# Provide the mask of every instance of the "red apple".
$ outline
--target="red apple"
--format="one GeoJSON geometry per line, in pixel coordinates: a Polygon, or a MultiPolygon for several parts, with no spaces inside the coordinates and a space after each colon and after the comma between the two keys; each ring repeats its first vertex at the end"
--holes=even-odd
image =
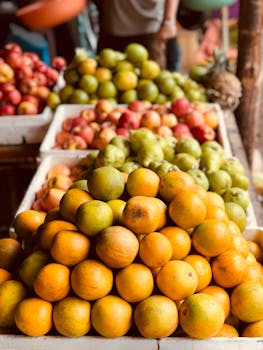
{"type": "Polygon", "coordinates": [[[193,109],[184,117],[184,121],[188,126],[191,129],[197,126],[202,125],[203,125],[205,121],[204,118],[203,114],[198,111],[193,109]]]}
{"type": "Polygon", "coordinates": [[[108,114],[106,119],[108,119],[106,120],[116,125],[118,124],[120,117],[122,113],[123,112],[113,109],[115,110],[113,110],[108,114]]]}
{"type": "Polygon", "coordinates": [[[44,210],[46,211],[50,211],[50,210],[59,206],[59,203],[61,199],[65,192],[65,191],[60,189],[54,188],[50,188],[46,193],[42,200],[43,201],[42,204],[44,210]]]}
{"type": "Polygon", "coordinates": [[[28,78],[32,78],[33,76],[33,71],[31,67],[29,66],[22,65],[16,69],[15,72],[15,78],[18,80],[22,80],[28,78]]]}
{"type": "Polygon", "coordinates": [[[43,206],[43,199],[41,198],[37,199],[33,202],[31,209],[35,210],[36,211],[44,211],[43,206]]]}
{"type": "Polygon", "coordinates": [[[129,102],[128,109],[129,109],[135,112],[141,112],[141,113],[145,111],[146,109],[145,105],[142,101],[138,100],[134,101],[130,103],[129,102]]]}
{"type": "Polygon", "coordinates": [[[178,122],[176,116],[172,113],[165,113],[161,115],[161,125],[163,126],[167,126],[171,128],[175,126],[177,123],[178,122]]]}
{"type": "Polygon", "coordinates": [[[80,116],[73,118],[72,125],[73,128],[77,126],[81,126],[83,127],[87,125],[87,121],[81,116],[80,116]]]}
{"type": "Polygon", "coordinates": [[[20,103],[22,98],[21,94],[18,90],[14,89],[14,90],[9,91],[6,93],[5,94],[5,98],[10,104],[14,105],[14,106],[19,104],[20,103]]]}
{"type": "Polygon", "coordinates": [[[17,88],[15,87],[16,86],[12,83],[7,82],[9,83],[4,83],[0,85],[0,89],[4,94],[17,88]]]}
{"type": "Polygon", "coordinates": [[[21,80],[19,84],[19,89],[22,94],[29,94],[32,89],[37,87],[37,83],[34,79],[28,78],[24,78],[26,79],[21,80]]]}
{"type": "Polygon", "coordinates": [[[204,124],[196,127],[191,130],[193,134],[194,137],[201,143],[205,142],[206,141],[210,141],[215,139],[216,134],[214,130],[214,129],[209,126],[204,124]]]}
{"type": "Polygon", "coordinates": [[[68,117],[64,119],[62,123],[62,129],[66,131],[71,131],[73,123],[74,118],[72,117],[68,117]]]}
{"type": "Polygon", "coordinates": [[[36,71],[33,74],[33,78],[37,81],[37,85],[40,86],[45,86],[47,83],[47,78],[43,73],[36,71]]]}
{"type": "Polygon", "coordinates": [[[93,129],[95,133],[99,131],[100,129],[101,128],[99,123],[95,122],[91,122],[90,124],[89,122],[89,126],[93,129]]]}
{"type": "Polygon", "coordinates": [[[69,176],[68,177],[71,175],[71,170],[69,166],[63,163],[59,163],[59,164],[53,166],[48,170],[47,175],[47,179],[51,179],[49,178],[59,175],[69,176]]]}
{"type": "Polygon", "coordinates": [[[128,129],[124,128],[117,128],[116,130],[116,134],[119,135],[126,136],[124,137],[129,137],[130,135],[130,131],[128,129]]]}
{"type": "Polygon", "coordinates": [[[5,58],[6,63],[8,63],[11,67],[15,69],[16,68],[20,67],[22,63],[22,57],[21,53],[20,53],[13,51],[8,51],[5,58]]]}
{"type": "Polygon", "coordinates": [[[55,188],[59,189],[64,190],[66,191],[70,186],[72,183],[72,181],[70,177],[69,176],[61,175],[57,175],[55,176],[50,178],[47,183],[47,188],[55,188]]]}
{"type": "Polygon", "coordinates": [[[113,107],[110,101],[106,99],[100,99],[95,106],[95,112],[98,113],[110,113],[113,109],[113,107]]]}
{"type": "Polygon", "coordinates": [[[38,111],[36,106],[32,103],[27,101],[24,101],[20,103],[17,108],[17,113],[20,115],[33,115],[37,114],[38,111]]]}
{"type": "Polygon", "coordinates": [[[4,94],[3,93],[0,89],[0,103],[3,99],[4,94]]]}
{"type": "Polygon", "coordinates": [[[172,128],[173,134],[173,136],[177,139],[179,139],[185,137],[193,137],[193,136],[189,128],[186,124],[182,123],[179,123],[172,128]]]}
{"type": "Polygon", "coordinates": [[[186,98],[178,98],[174,100],[173,100],[171,104],[171,109],[174,114],[178,117],[181,117],[189,113],[192,108],[190,103],[188,99],[186,98]]]}
{"type": "Polygon", "coordinates": [[[52,86],[53,85],[57,82],[59,75],[59,73],[54,69],[50,67],[48,67],[47,71],[45,73],[46,76],[48,81],[48,86],[52,86]]]}
{"type": "Polygon", "coordinates": [[[5,104],[0,106],[0,116],[11,116],[15,115],[15,107],[13,105],[9,104],[5,104]]]}
{"type": "Polygon", "coordinates": [[[87,122],[91,122],[95,120],[96,119],[96,115],[95,110],[90,108],[85,108],[87,109],[82,110],[80,114],[80,116],[86,120],[87,122]]]}
{"type": "Polygon", "coordinates": [[[24,56],[27,57],[29,57],[33,63],[34,65],[35,68],[36,63],[40,61],[40,59],[39,55],[33,52],[24,52],[24,56]]]}
{"type": "Polygon", "coordinates": [[[111,128],[104,128],[99,131],[94,139],[91,144],[91,148],[100,149],[104,148],[107,144],[109,144],[112,139],[113,138],[117,135],[115,131],[111,128]]]}
{"type": "Polygon", "coordinates": [[[134,129],[138,129],[140,125],[140,121],[141,121],[139,114],[130,110],[126,110],[128,111],[123,112],[119,120],[118,127],[119,128],[134,129]]]}
{"type": "Polygon", "coordinates": [[[108,113],[104,112],[96,112],[96,122],[100,123],[100,124],[104,122],[107,118],[108,117],[108,113]]]}
{"type": "Polygon", "coordinates": [[[21,101],[21,102],[26,101],[31,102],[33,104],[38,108],[39,106],[39,100],[34,96],[27,94],[25,95],[23,95],[21,101]]]}
{"type": "Polygon", "coordinates": [[[27,66],[31,68],[32,69],[34,68],[35,64],[29,56],[25,54],[23,54],[22,57],[22,64],[25,66],[27,66]]]}
{"type": "Polygon", "coordinates": [[[13,70],[8,64],[4,63],[0,63],[0,83],[4,83],[9,82],[14,78],[14,72],[13,70]]]}
{"type": "Polygon", "coordinates": [[[148,110],[142,114],[140,124],[141,127],[145,127],[151,130],[152,130],[159,127],[161,124],[161,118],[158,112],[157,112],[153,110],[148,110]]]}
{"type": "Polygon", "coordinates": [[[42,61],[40,61],[40,60],[36,62],[35,65],[35,70],[44,74],[46,74],[47,70],[48,70],[48,66],[42,61]]]}
{"type": "Polygon", "coordinates": [[[70,137],[63,146],[65,146],[62,148],[70,150],[74,150],[78,149],[83,150],[87,149],[87,144],[85,140],[81,137],[76,135],[70,135],[70,137]]]}
{"type": "Polygon", "coordinates": [[[152,131],[155,131],[153,132],[159,135],[164,137],[169,136],[173,136],[173,132],[171,128],[170,127],[165,125],[162,125],[152,131]]]}
{"type": "Polygon", "coordinates": [[[62,148],[64,144],[66,144],[71,137],[71,134],[69,132],[62,130],[63,131],[59,131],[56,135],[56,138],[55,139],[56,143],[62,146],[62,148]]]}
{"type": "Polygon", "coordinates": [[[163,104],[160,105],[156,104],[158,105],[153,105],[151,108],[151,110],[153,110],[159,113],[160,115],[169,113],[169,109],[168,106],[167,106],[163,104]]]}
{"type": "Polygon", "coordinates": [[[85,140],[87,144],[90,144],[93,140],[95,135],[95,131],[89,126],[87,125],[83,127],[79,126],[77,126],[72,130],[73,134],[74,134],[81,137],[85,140]]]}
{"type": "Polygon", "coordinates": [[[23,52],[21,47],[18,44],[14,43],[7,43],[6,45],[5,43],[4,49],[5,53],[7,53],[11,51],[14,52],[22,54],[22,52],[23,52]]]}
{"type": "Polygon", "coordinates": [[[30,91],[31,94],[45,101],[48,97],[50,92],[49,88],[45,86],[39,86],[35,88],[33,87],[30,91]]]}
{"type": "Polygon", "coordinates": [[[67,66],[67,62],[66,62],[65,58],[64,58],[60,56],[56,56],[58,57],[54,57],[51,62],[51,67],[60,72],[61,71],[67,66]]]}

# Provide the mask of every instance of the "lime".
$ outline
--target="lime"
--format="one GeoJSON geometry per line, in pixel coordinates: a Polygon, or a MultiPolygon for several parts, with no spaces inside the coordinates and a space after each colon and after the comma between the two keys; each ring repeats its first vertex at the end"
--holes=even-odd
{"type": "Polygon", "coordinates": [[[141,65],[141,69],[140,74],[141,78],[148,79],[154,79],[159,75],[160,71],[160,67],[157,62],[156,62],[152,60],[144,60],[141,65]]]}
{"type": "Polygon", "coordinates": [[[72,104],[87,104],[89,100],[89,95],[83,90],[79,89],[75,89],[71,96],[70,95],[69,102],[72,104]]]}
{"type": "Polygon", "coordinates": [[[101,98],[112,98],[116,97],[117,93],[117,90],[113,82],[109,81],[105,81],[105,82],[100,83],[98,89],[98,97],[101,98]]]}
{"type": "Polygon", "coordinates": [[[144,61],[148,59],[148,52],[146,48],[142,45],[137,43],[132,43],[128,45],[127,45],[125,49],[125,52],[127,56],[127,59],[136,65],[137,65],[144,61]]]}
{"type": "Polygon", "coordinates": [[[120,96],[120,102],[125,103],[123,104],[128,104],[134,101],[138,100],[138,95],[136,90],[134,89],[129,89],[131,90],[127,90],[123,92],[120,96]]]}
{"type": "Polygon", "coordinates": [[[115,51],[111,49],[107,48],[106,48],[102,50],[99,55],[99,62],[100,66],[108,68],[112,68],[116,66],[118,59],[118,57],[115,51]]]}
{"type": "Polygon", "coordinates": [[[154,102],[158,95],[159,91],[157,85],[152,82],[145,82],[138,87],[138,95],[139,99],[144,100],[151,101],[149,102],[154,102]]]}
{"type": "Polygon", "coordinates": [[[84,74],[81,78],[79,82],[79,87],[83,90],[87,92],[89,94],[95,93],[98,87],[98,82],[97,78],[93,75],[89,74],[84,74]]]}

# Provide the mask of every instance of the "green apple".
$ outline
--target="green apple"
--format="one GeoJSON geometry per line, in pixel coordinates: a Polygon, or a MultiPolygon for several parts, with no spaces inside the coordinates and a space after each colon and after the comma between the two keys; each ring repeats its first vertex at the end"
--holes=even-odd
{"type": "Polygon", "coordinates": [[[241,188],[237,187],[232,187],[224,192],[223,197],[224,201],[227,202],[233,202],[238,204],[245,210],[246,210],[249,204],[250,200],[249,201],[249,196],[247,191],[241,188]]]}
{"type": "Polygon", "coordinates": [[[197,184],[204,188],[207,192],[209,188],[209,181],[206,175],[202,170],[198,169],[191,169],[186,172],[191,175],[195,182],[197,184]]]}
{"type": "Polygon", "coordinates": [[[202,154],[201,147],[199,143],[196,139],[192,138],[182,138],[177,141],[175,149],[176,153],[186,153],[191,155],[196,158],[200,158],[201,154],[202,154]]]}
{"type": "Polygon", "coordinates": [[[182,171],[187,171],[191,169],[198,168],[198,160],[194,157],[191,155],[187,153],[179,153],[177,154],[176,154],[172,161],[172,163],[179,167],[179,169],[184,170],[182,171]]]}
{"type": "Polygon", "coordinates": [[[218,152],[210,150],[206,150],[205,152],[202,152],[202,154],[200,158],[200,169],[204,171],[207,174],[217,171],[220,169],[223,159],[221,152],[218,152]]]}
{"type": "Polygon", "coordinates": [[[225,209],[229,219],[230,220],[236,223],[242,233],[246,227],[247,222],[247,218],[246,214],[244,210],[239,204],[232,202],[226,202],[225,205],[225,209]]]}
{"type": "Polygon", "coordinates": [[[218,170],[207,174],[209,182],[209,190],[210,190],[217,193],[221,195],[227,190],[231,188],[232,184],[232,180],[231,177],[228,172],[227,172],[223,170],[218,170]]]}

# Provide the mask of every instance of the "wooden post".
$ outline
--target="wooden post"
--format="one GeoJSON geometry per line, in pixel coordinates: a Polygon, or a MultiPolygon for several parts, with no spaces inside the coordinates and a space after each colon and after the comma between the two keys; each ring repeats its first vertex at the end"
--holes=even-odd
{"type": "Polygon", "coordinates": [[[235,113],[236,118],[248,160],[249,165],[252,166],[253,153],[255,146],[256,131],[260,101],[260,93],[261,77],[260,73],[261,59],[261,29],[262,19],[261,14],[262,4],[262,0],[240,0],[239,27],[238,36],[239,34],[238,45],[237,75],[242,84],[242,96],[240,100],[240,103],[235,113]]]}

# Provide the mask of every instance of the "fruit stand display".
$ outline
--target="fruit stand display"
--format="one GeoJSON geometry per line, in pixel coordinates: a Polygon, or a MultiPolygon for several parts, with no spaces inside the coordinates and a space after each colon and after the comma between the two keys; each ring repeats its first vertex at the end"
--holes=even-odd
{"type": "MultiPolygon", "coordinates": [[[[0,331],[0,348],[54,348],[58,346],[68,348],[133,349],[137,346],[146,349],[219,349],[223,346],[230,349],[261,348],[263,321],[263,229],[258,227],[249,194],[249,180],[242,162],[233,155],[221,108],[216,104],[209,104],[205,88],[186,76],[161,70],[155,62],[148,60],[147,51],[139,44],[132,44],[122,53],[106,48],[97,59],[89,58],[84,50],[79,50],[63,74],[66,85],[56,92],[48,92],[47,103],[56,111],[40,149],[41,163],[13,220],[10,237],[0,239],[0,331]]],[[[240,96],[237,85],[233,102],[224,86],[219,97],[227,103],[236,104],[240,96]]],[[[215,85],[223,86],[218,77],[208,86],[215,99],[215,85]]]]}

